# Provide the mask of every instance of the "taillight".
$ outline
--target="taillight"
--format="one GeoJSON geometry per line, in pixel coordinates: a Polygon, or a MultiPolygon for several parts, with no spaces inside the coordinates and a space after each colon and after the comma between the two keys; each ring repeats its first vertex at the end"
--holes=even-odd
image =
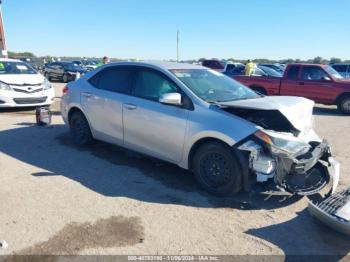
{"type": "Polygon", "coordinates": [[[69,89],[68,86],[65,86],[62,91],[64,95],[65,94],[68,93],[69,89]]]}

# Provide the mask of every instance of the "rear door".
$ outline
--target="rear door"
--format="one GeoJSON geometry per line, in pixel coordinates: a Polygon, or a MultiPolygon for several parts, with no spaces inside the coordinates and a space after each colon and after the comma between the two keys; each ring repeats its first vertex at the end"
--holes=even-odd
{"type": "Polygon", "coordinates": [[[175,163],[181,162],[183,148],[189,110],[179,106],[168,105],[160,103],[159,99],[161,95],[166,93],[181,92],[181,90],[165,75],[155,70],[146,68],[140,68],[137,73],[133,85],[131,95],[125,101],[123,109],[124,137],[125,146],[131,149],[165,160],[175,163]]]}
{"type": "Polygon", "coordinates": [[[297,89],[300,83],[298,79],[299,78],[301,66],[299,65],[293,65],[289,67],[288,70],[283,78],[282,77],[279,93],[281,94],[279,95],[288,96],[298,96],[296,93],[296,89],[297,89]]]}
{"type": "Polygon", "coordinates": [[[88,80],[86,88],[81,94],[81,101],[84,111],[87,115],[91,125],[95,131],[99,139],[109,142],[121,145],[123,144],[123,122],[122,117],[123,105],[130,92],[130,83],[133,72],[132,67],[122,66],[110,66],[100,71],[88,80]]]}
{"type": "Polygon", "coordinates": [[[331,102],[335,100],[333,87],[332,86],[332,82],[331,78],[325,70],[319,66],[315,66],[309,65],[311,66],[303,66],[299,84],[296,93],[296,95],[308,98],[317,102],[323,103],[327,103],[331,102]]]}

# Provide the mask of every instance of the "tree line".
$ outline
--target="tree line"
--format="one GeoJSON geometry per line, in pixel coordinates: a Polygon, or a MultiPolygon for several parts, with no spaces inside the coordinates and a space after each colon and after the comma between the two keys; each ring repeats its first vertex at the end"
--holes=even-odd
{"type": "MultiPolygon", "coordinates": [[[[324,64],[343,63],[350,63],[350,60],[342,60],[341,58],[337,58],[333,57],[330,59],[326,59],[319,56],[316,57],[312,59],[302,60],[304,59],[290,59],[292,58],[286,59],[276,60],[264,58],[253,59],[253,62],[258,63],[288,63],[286,64],[293,63],[303,63],[324,64]]],[[[31,52],[17,52],[9,51],[7,55],[11,58],[50,58],[52,57],[56,58],[53,56],[46,56],[40,57],[34,56],[36,55],[31,52]]],[[[246,63],[247,61],[248,60],[237,59],[233,58],[225,59],[210,58],[212,59],[221,60],[228,60],[233,62],[237,62],[246,63]]],[[[201,58],[198,60],[184,60],[180,62],[190,62],[188,63],[200,62],[204,60],[206,60],[206,58],[201,58]]],[[[62,59],[67,59],[68,61],[71,57],[65,57],[62,59]]],[[[114,58],[116,59],[111,59],[116,61],[121,59],[114,58]]],[[[130,59],[128,60],[132,60],[134,59],[130,59]]],[[[95,59],[97,58],[92,58],[95,59]]]]}

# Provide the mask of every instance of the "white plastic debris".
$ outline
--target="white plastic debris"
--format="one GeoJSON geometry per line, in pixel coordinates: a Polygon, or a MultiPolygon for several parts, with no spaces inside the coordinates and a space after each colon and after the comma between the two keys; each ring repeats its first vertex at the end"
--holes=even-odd
{"type": "Polygon", "coordinates": [[[0,248],[2,249],[6,249],[8,246],[7,242],[4,240],[0,240],[0,248]]]}

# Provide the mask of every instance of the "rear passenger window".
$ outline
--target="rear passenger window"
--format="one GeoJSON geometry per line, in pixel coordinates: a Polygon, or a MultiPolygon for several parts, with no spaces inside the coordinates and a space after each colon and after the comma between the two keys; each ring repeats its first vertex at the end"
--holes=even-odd
{"type": "Polygon", "coordinates": [[[123,93],[130,93],[130,77],[132,72],[130,69],[126,68],[113,67],[109,67],[101,71],[89,79],[89,83],[96,87],[96,88],[114,92],[123,93]]]}
{"type": "Polygon", "coordinates": [[[300,66],[291,66],[288,71],[287,75],[287,79],[292,80],[296,80],[298,77],[300,66]]]}

